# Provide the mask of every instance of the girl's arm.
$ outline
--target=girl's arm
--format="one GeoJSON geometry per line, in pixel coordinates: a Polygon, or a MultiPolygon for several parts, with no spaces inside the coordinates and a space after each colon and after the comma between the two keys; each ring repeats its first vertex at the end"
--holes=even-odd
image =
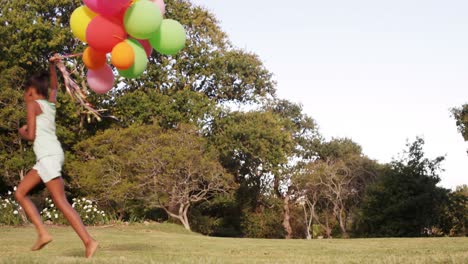
{"type": "Polygon", "coordinates": [[[56,102],[58,87],[58,83],[56,69],[55,64],[59,59],[60,58],[56,55],[49,59],[50,77],[50,88],[51,90],[49,94],[49,102],[53,103],[57,103],[56,102]]]}
{"type": "Polygon", "coordinates": [[[37,102],[32,101],[34,102],[29,102],[26,104],[27,110],[27,125],[19,129],[19,133],[22,138],[29,141],[34,141],[36,136],[36,111],[38,106],[37,102]]]}

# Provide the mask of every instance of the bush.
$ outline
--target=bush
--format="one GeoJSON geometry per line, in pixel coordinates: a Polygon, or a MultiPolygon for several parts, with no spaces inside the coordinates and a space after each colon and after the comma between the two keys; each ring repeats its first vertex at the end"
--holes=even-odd
{"type": "Polygon", "coordinates": [[[266,208],[261,212],[252,212],[244,211],[241,222],[241,226],[243,230],[245,237],[254,238],[284,238],[285,232],[281,220],[281,212],[279,208],[266,208]]]}
{"type": "MultiPolygon", "coordinates": [[[[23,224],[26,222],[26,218],[22,209],[13,196],[13,192],[17,190],[15,186],[13,191],[8,191],[6,195],[0,196],[0,225],[6,225],[15,226],[23,224]]],[[[85,225],[100,225],[109,223],[111,219],[110,215],[105,213],[103,210],[99,210],[97,204],[89,199],[83,198],[80,199],[74,198],[72,205],[81,217],[85,225]]],[[[55,205],[51,199],[45,197],[45,206],[40,213],[42,221],[60,225],[67,225],[68,222],[61,212],[55,205]]]]}
{"type": "Polygon", "coordinates": [[[45,206],[43,210],[42,210],[40,214],[44,222],[48,222],[49,221],[55,224],[67,224],[67,221],[60,211],[56,208],[51,199],[47,198],[45,198],[45,206]]]}
{"type": "MultiPolygon", "coordinates": [[[[23,223],[22,217],[20,215],[20,211],[22,210],[21,206],[17,203],[13,196],[13,192],[12,191],[8,191],[8,192],[4,197],[0,196],[0,225],[19,225],[23,223]]],[[[14,191],[16,191],[16,187],[15,186],[14,191]]]]}
{"type": "MultiPolygon", "coordinates": [[[[107,214],[103,211],[98,209],[96,203],[92,201],[85,198],[78,199],[74,197],[72,206],[78,213],[82,219],[85,225],[100,225],[105,224],[109,222],[109,218],[107,214]]],[[[48,198],[45,199],[46,203],[45,208],[41,212],[41,216],[44,221],[49,221],[55,224],[64,225],[68,224],[68,222],[61,212],[57,209],[52,200],[48,198]]]]}

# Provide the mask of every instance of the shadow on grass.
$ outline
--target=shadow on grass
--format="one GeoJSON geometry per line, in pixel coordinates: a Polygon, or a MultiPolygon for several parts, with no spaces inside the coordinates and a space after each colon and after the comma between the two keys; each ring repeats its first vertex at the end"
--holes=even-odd
{"type": "Polygon", "coordinates": [[[85,253],[84,250],[85,249],[79,249],[81,250],[76,249],[74,250],[70,250],[64,253],[63,256],[66,257],[72,257],[83,258],[85,253]]]}
{"type": "Polygon", "coordinates": [[[116,244],[100,248],[102,249],[100,250],[107,251],[149,251],[156,250],[159,248],[158,247],[154,245],[150,245],[142,243],[133,243],[131,244],[116,244]]]}
{"type": "MultiPolygon", "coordinates": [[[[124,244],[104,245],[100,245],[98,249],[98,252],[126,252],[124,251],[131,252],[149,252],[154,251],[160,249],[156,246],[142,243],[133,243],[131,244],[124,244]]],[[[84,253],[84,248],[82,249],[76,249],[70,250],[64,253],[63,256],[66,257],[83,257],[84,253]]]]}

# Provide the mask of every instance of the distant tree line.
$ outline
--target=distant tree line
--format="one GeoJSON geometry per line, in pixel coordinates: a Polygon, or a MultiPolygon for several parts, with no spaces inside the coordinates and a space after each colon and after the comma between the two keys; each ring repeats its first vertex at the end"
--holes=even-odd
{"type": "MultiPolygon", "coordinates": [[[[89,119],[65,93],[60,96],[58,107],[58,135],[67,153],[64,175],[67,182],[67,192],[71,198],[86,196],[116,215],[119,220],[138,219],[179,222],[187,229],[214,236],[273,238],[305,238],[415,236],[466,236],[468,223],[468,186],[461,186],[452,191],[438,186],[442,157],[428,160],[423,153],[424,140],[420,139],[410,142],[400,157],[388,164],[381,164],[364,155],[360,146],[347,138],[325,139],[313,118],[305,114],[301,106],[277,97],[273,77],[256,55],[233,47],[213,14],[185,0],[167,0],[167,14],[186,25],[189,39],[186,49],[174,58],[153,54],[146,74],[140,79],[122,80],[118,89],[105,96],[90,95],[90,100],[97,108],[106,109],[102,123],[89,119]],[[249,111],[232,110],[231,104],[249,111]]],[[[69,53],[80,52],[85,47],[71,36],[67,24],[72,10],[80,5],[81,1],[57,0],[32,1],[19,0],[5,2],[0,8],[0,36],[2,40],[0,57],[0,193],[12,189],[35,162],[30,144],[20,139],[16,131],[26,120],[21,85],[28,75],[46,67],[46,59],[52,52],[69,53]]],[[[467,110],[466,106],[453,110],[459,129],[466,138],[467,110]]],[[[70,61],[69,66],[79,73],[83,71],[81,61],[70,61]]],[[[47,194],[38,189],[33,195],[40,198],[47,194]]]]}

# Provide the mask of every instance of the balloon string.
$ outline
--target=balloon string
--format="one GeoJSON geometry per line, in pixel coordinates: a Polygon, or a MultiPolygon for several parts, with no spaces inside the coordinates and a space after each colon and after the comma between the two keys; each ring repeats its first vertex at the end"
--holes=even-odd
{"type": "Polygon", "coordinates": [[[83,53],[78,53],[74,54],[70,54],[62,55],[58,55],[58,56],[60,59],[69,58],[79,57],[83,55],[83,53]]]}
{"type": "Polygon", "coordinates": [[[112,36],[123,41],[124,40],[127,38],[121,38],[123,37],[116,35],[114,35],[112,36]]]}
{"type": "Polygon", "coordinates": [[[94,116],[98,121],[102,120],[100,112],[104,110],[96,110],[90,102],[88,101],[84,86],[80,87],[74,80],[71,75],[66,66],[62,60],[66,58],[72,58],[82,56],[82,52],[77,54],[72,54],[64,55],[56,54],[55,56],[60,59],[56,63],[56,67],[62,74],[66,90],[73,100],[77,102],[84,109],[86,114],[94,116]]]}

